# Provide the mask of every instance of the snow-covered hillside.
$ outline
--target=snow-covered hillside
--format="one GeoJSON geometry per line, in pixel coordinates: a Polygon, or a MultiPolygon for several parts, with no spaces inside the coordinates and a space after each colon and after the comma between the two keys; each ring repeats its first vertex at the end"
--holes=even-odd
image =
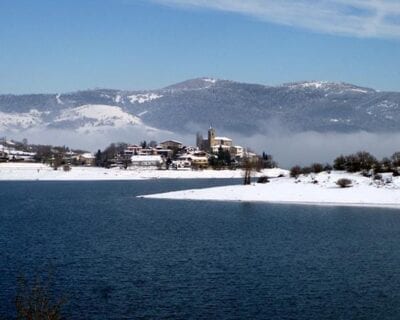
{"type": "Polygon", "coordinates": [[[37,110],[33,109],[28,112],[22,113],[12,113],[0,112],[0,131],[11,131],[25,129],[42,125],[43,122],[41,117],[42,113],[37,110]]]}
{"type": "Polygon", "coordinates": [[[127,97],[131,103],[138,103],[140,104],[157,99],[162,97],[163,96],[158,94],[152,93],[144,93],[146,94],[141,94],[131,95],[127,97]]]}
{"type": "Polygon", "coordinates": [[[327,91],[331,93],[339,94],[348,93],[362,93],[364,94],[377,92],[375,90],[368,88],[359,87],[351,84],[345,83],[336,83],[325,81],[306,81],[302,82],[289,83],[281,86],[281,87],[286,87],[292,89],[306,89],[327,91]]]}
{"type": "Polygon", "coordinates": [[[61,112],[59,116],[54,119],[54,123],[58,123],[67,121],[70,122],[74,122],[84,124],[80,127],[87,129],[89,127],[107,127],[120,128],[132,125],[142,124],[140,119],[122,110],[122,108],[117,106],[101,105],[84,105],[79,107],[66,109],[61,112]]]}

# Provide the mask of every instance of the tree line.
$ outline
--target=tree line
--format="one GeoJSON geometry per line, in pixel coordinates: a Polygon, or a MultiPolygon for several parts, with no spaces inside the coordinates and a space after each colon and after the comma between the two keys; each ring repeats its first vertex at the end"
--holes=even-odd
{"type": "Polygon", "coordinates": [[[396,152],[390,157],[384,157],[383,159],[379,160],[369,152],[363,151],[347,155],[341,155],[335,158],[332,165],[328,164],[314,163],[309,166],[302,167],[298,165],[294,166],[290,169],[290,176],[296,178],[302,174],[319,173],[325,171],[337,170],[344,171],[351,173],[360,172],[366,176],[370,176],[377,175],[381,173],[392,173],[394,177],[400,175],[399,166],[400,168],[400,152],[396,152]]]}

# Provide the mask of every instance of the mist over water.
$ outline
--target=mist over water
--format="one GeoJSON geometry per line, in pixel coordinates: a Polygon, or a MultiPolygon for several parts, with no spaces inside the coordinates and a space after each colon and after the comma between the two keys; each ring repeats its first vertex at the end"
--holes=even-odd
{"type": "Polygon", "coordinates": [[[400,132],[396,133],[370,133],[366,132],[346,133],[335,133],[302,132],[298,133],[288,133],[281,135],[268,134],[266,135],[256,135],[249,138],[238,138],[243,145],[247,145],[254,150],[271,154],[281,167],[288,168],[296,164],[303,165],[307,165],[313,162],[332,163],[335,158],[341,154],[347,154],[354,153],[358,151],[368,151],[380,159],[386,156],[389,157],[395,152],[400,150],[400,132]]]}

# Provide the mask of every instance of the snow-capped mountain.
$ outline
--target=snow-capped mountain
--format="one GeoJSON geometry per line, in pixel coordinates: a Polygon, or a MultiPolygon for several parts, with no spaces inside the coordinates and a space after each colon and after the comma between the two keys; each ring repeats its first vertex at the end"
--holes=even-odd
{"type": "Polygon", "coordinates": [[[110,128],[123,130],[140,126],[180,133],[193,133],[201,128],[205,129],[211,124],[220,130],[248,135],[265,132],[273,124],[278,124],[292,131],[316,131],[349,132],[362,130],[372,132],[388,132],[399,131],[400,115],[400,92],[379,92],[373,89],[360,87],[351,84],[314,81],[290,83],[277,86],[269,86],[206,78],[198,78],[169,86],[163,89],[148,91],[131,91],[100,89],[59,94],[11,95],[0,95],[0,134],[40,128],[64,129],[82,133],[110,128]]]}

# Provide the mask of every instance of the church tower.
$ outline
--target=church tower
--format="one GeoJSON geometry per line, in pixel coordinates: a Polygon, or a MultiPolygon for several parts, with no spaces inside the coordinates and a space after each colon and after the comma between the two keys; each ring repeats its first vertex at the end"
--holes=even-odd
{"type": "Polygon", "coordinates": [[[215,144],[215,140],[216,134],[215,129],[210,126],[209,130],[208,131],[208,146],[210,151],[212,151],[212,148],[215,144]]]}

